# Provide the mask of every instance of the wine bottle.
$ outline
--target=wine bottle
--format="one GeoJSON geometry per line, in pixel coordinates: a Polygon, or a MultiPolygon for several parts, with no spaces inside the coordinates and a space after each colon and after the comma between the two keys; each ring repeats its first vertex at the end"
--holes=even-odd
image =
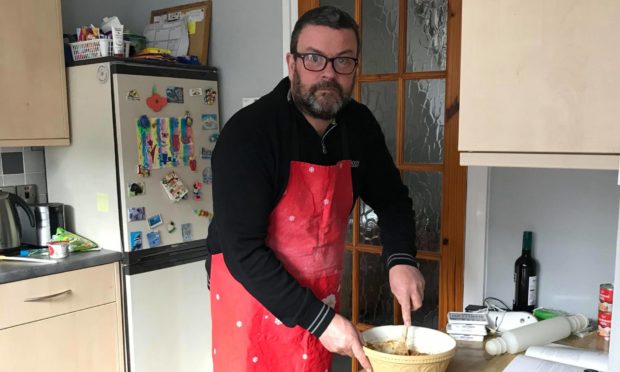
{"type": "Polygon", "coordinates": [[[537,302],[537,264],[532,255],[532,231],[523,231],[522,255],[515,261],[514,278],[515,292],[513,306],[513,311],[525,311],[532,312],[536,306],[537,302]]]}

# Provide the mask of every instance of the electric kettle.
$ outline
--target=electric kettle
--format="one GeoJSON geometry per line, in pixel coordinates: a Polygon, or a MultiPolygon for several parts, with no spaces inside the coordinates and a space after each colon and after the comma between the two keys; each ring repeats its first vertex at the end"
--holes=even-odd
{"type": "Polygon", "coordinates": [[[35,227],[35,218],[33,213],[24,200],[15,194],[0,191],[0,255],[9,255],[16,254],[19,252],[21,240],[21,227],[19,217],[17,213],[16,206],[20,207],[25,211],[28,216],[31,226],[35,227]]]}

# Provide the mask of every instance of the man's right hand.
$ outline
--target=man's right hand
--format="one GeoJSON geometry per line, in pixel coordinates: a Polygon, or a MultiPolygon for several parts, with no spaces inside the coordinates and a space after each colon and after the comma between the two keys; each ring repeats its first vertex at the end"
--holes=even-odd
{"type": "Polygon", "coordinates": [[[372,366],[364,353],[362,347],[362,338],[360,334],[353,324],[345,318],[337,313],[319,339],[323,346],[329,351],[343,355],[347,355],[358,360],[362,367],[368,372],[372,372],[372,366]]]}

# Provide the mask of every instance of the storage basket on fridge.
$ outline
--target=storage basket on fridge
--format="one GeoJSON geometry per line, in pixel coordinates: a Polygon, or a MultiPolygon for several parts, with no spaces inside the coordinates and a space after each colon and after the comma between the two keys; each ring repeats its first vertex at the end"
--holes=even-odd
{"type": "MultiPolygon", "coordinates": [[[[94,39],[85,41],[70,43],[73,60],[78,61],[108,56],[112,56],[113,43],[113,39],[94,39]],[[102,54],[102,48],[104,49],[102,54]]],[[[129,52],[131,43],[128,41],[124,41],[124,57],[129,57],[129,52]]]]}

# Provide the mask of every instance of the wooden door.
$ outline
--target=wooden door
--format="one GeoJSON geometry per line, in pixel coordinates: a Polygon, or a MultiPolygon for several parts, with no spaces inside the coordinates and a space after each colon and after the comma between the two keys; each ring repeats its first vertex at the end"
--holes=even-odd
{"type": "MultiPolygon", "coordinates": [[[[447,311],[462,310],[466,174],[466,168],[459,166],[457,146],[461,0],[426,0],[422,1],[392,0],[299,0],[299,15],[313,7],[323,5],[334,5],[352,14],[361,26],[362,51],[357,72],[356,99],[367,105],[376,116],[383,129],[388,146],[414,201],[418,255],[427,285],[423,307],[413,314],[413,325],[445,329],[447,311]]],[[[377,325],[402,323],[400,309],[390,292],[385,263],[380,259],[381,247],[376,216],[370,207],[359,201],[350,219],[345,262],[346,275],[343,280],[341,312],[362,330],[377,325]]]]}
{"type": "Polygon", "coordinates": [[[0,126],[0,146],[59,145],[69,145],[68,109],[62,36],[61,11],[60,0],[21,0],[2,2],[2,12],[6,15],[0,25],[0,45],[2,49],[0,53],[0,104],[2,115],[0,126]]]}

